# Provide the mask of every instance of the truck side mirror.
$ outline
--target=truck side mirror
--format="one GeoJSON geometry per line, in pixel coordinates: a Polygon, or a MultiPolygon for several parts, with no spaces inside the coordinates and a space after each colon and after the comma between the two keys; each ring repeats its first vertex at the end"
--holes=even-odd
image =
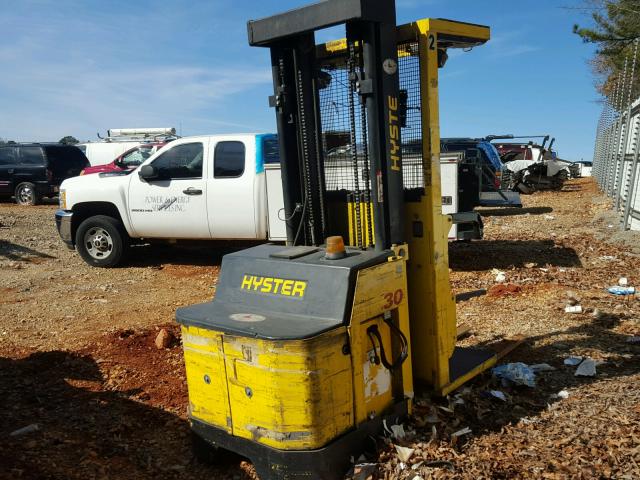
{"type": "Polygon", "coordinates": [[[150,165],[143,165],[139,170],[138,174],[140,178],[146,181],[155,179],[159,178],[159,174],[157,170],[154,166],[150,165]]]}

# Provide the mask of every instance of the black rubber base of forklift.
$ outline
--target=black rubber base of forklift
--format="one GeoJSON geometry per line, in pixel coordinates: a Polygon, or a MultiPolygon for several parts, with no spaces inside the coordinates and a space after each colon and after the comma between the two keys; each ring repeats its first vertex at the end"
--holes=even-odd
{"type": "Polygon", "coordinates": [[[351,458],[356,459],[363,453],[367,437],[379,435],[383,427],[383,420],[387,419],[387,425],[398,424],[407,414],[407,402],[403,401],[395,404],[386,415],[375,418],[362,424],[358,428],[343,435],[322,448],[313,450],[281,450],[269,447],[250,440],[230,435],[226,432],[194,418],[190,418],[193,432],[212,446],[233,452],[250,460],[253,464],[261,480],[291,480],[295,479],[316,480],[342,480],[351,466],[351,458]]]}

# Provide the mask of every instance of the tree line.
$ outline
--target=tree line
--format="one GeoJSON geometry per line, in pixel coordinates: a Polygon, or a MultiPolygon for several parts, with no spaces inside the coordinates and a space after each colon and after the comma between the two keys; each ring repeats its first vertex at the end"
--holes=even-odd
{"type": "MultiPolygon", "coordinates": [[[[75,145],[81,142],[73,136],[65,136],[57,142],[63,145],[75,145]]],[[[20,143],[13,140],[6,140],[0,137],[0,145],[8,145],[20,143]]]]}

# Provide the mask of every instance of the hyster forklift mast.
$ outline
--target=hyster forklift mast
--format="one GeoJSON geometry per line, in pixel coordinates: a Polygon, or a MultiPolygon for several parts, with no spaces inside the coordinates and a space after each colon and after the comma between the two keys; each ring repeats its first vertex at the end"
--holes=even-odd
{"type": "MultiPolygon", "coordinates": [[[[323,182],[331,233],[347,236],[350,245],[365,248],[382,243],[378,217],[369,220],[368,213],[378,211],[376,188],[385,177],[384,170],[376,169],[373,147],[368,150],[367,131],[372,141],[381,122],[396,138],[388,138],[387,174],[393,197],[385,192],[381,198],[403,217],[394,225],[403,224],[402,240],[409,245],[407,268],[414,379],[427,384],[440,394],[446,394],[495,363],[497,359],[494,351],[456,347],[456,323],[455,304],[449,281],[448,240],[451,218],[442,214],[438,84],[438,69],[444,67],[449,49],[470,49],[489,40],[489,27],[441,19],[424,19],[395,28],[396,66],[399,83],[398,102],[385,118],[366,129],[358,123],[358,108],[376,101],[369,93],[368,76],[382,75],[386,79],[385,58],[393,58],[391,51],[367,64],[359,63],[359,39],[350,35],[357,28],[346,26],[347,38],[320,45],[313,51],[309,49],[306,59],[314,58],[315,82],[316,127],[320,129],[318,144],[325,149],[323,163],[319,175],[323,182]],[[402,175],[396,170],[398,154],[402,156],[402,175]],[[403,177],[399,194],[397,185],[398,177],[403,177]],[[340,214],[347,210],[347,219],[340,214]],[[370,178],[373,192],[369,193],[370,178]]],[[[296,41],[290,37],[280,38],[283,33],[272,26],[263,29],[274,32],[274,36],[256,38],[257,23],[250,23],[250,43],[272,47],[275,95],[271,103],[276,106],[284,173],[285,205],[290,241],[296,245],[309,245],[297,234],[304,223],[305,201],[286,195],[305,181],[289,174],[289,165],[303,163],[297,152],[301,151],[300,135],[304,129],[297,114],[298,108],[291,97],[295,83],[282,73],[287,63],[279,46],[296,41]]],[[[291,19],[297,15],[295,11],[283,16],[272,17],[293,29],[291,19]]],[[[365,61],[368,42],[362,48],[365,61]]],[[[391,243],[398,242],[395,235],[391,243]]],[[[374,113],[367,118],[377,118],[374,113]]]]}
{"type": "Polygon", "coordinates": [[[343,107],[349,110],[349,123],[341,133],[347,133],[351,151],[349,156],[356,171],[361,162],[362,176],[354,173],[352,189],[357,203],[363,194],[373,207],[362,212],[364,217],[370,217],[373,211],[373,220],[365,218],[360,221],[371,226],[375,221],[377,238],[367,240],[379,252],[403,241],[401,145],[399,115],[395,11],[394,1],[343,0],[323,2],[247,24],[251,46],[270,47],[275,95],[271,99],[271,105],[275,107],[279,135],[288,243],[318,246],[323,243],[328,233],[328,203],[325,180],[325,160],[328,133],[322,127],[320,91],[331,88],[332,75],[322,71],[317,59],[314,31],[339,24],[346,25],[347,66],[344,81],[350,93],[343,107]]]}
{"type": "Polygon", "coordinates": [[[189,397],[189,415],[197,448],[212,447],[230,450],[250,458],[262,480],[304,478],[341,479],[352,458],[357,458],[371,436],[379,433],[385,420],[390,423],[411,412],[414,376],[444,395],[497,360],[493,353],[456,348],[455,306],[449,285],[447,243],[450,219],[442,215],[439,171],[438,68],[446,62],[446,48],[467,48],[484,43],[489,38],[489,28],[443,20],[424,20],[396,28],[394,0],[329,0],[247,24],[250,44],[271,48],[274,94],[270,101],[276,110],[281,156],[288,246],[264,245],[224,256],[214,301],[178,309],[176,319],[181,323],[189,397]],[[346,39],[316,46],[315,31],[343,24],[346,39]]]}

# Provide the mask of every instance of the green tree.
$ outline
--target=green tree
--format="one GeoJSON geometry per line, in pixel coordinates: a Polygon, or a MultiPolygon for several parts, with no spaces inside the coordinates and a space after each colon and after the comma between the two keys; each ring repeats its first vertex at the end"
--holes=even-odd
{"type": "MultiPolygon", "coordinates": [[[[592,11],[591,16],[594,24],[588,28],[575,24],[573,31],[587,43],[594,43],[598,45],[595,56],[591,62],[592,68],[596,76],[596,87],[601,94],[613,101],[615,86],[621,78],[624,70],[625,59],[629,59],[628,74],[633,60],[634,41],[640,37],[640,0],[587,0],[586,8],[592,11]]],[[[640,52],[639,50],[633,82],[633,96],[636,97],[640,91],[640,52]]]]}
{"type": "Polygon", "coordinates": [[[65,145],[75,145],[79,143],[79,140],[72,136],[65,136],[59,140],[59,143],[65,145]]]}

